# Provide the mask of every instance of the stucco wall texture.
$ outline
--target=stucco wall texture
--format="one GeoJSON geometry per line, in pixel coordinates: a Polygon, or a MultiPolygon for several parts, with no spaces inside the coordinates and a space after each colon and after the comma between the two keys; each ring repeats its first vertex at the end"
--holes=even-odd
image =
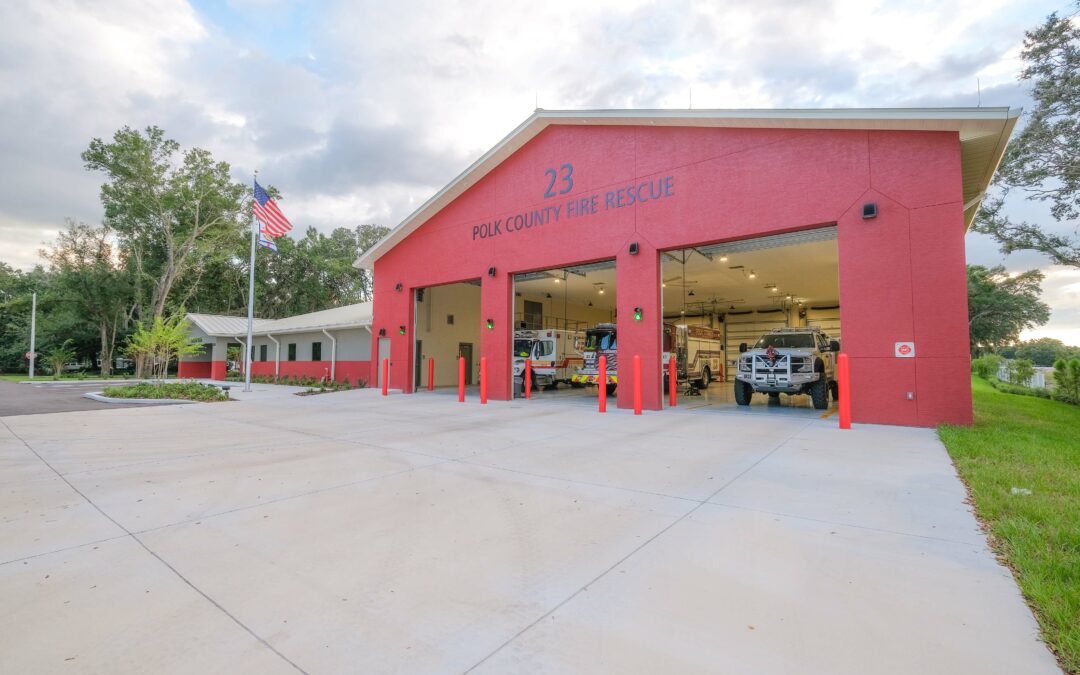
{"type": "MultiPolygon", "coordinates": [[[[760,129],[630,126],[551,125],[375,262],[374,332],[383,327],[392,341],[391,386],[410,390],[413,335],[412,289],[481,277],[481,321],[494,320],[494,330],[482,329],[479,355],[488,357],[491,399],[511,398],[512,274],[607,259],[616,260],[621,384],[631,382],[631,356],[641,355],[644,408],[661,410],[660,251],[795,231],[836,223],[838,231],[840,304],[843,318],[844,350],[852,360],[852,418],[857,422],[929,426],[944,423],[969,424],[972,418],[969,366],[960,145],[957,132],[760,129]],[[607,192],[670,176],[671,196],[565,219],[565,203],[596,195],[602,208],[607,192]],[[563,204],[563,218],[530,228],[474,239],[474,226],[516,214],[563,204]],[[565,194],[544,198],[550,177],[544,171],[572,164],[573,188],[565,194]],[[916,358],[895,358],[895,342],[916,342],[916,358]],[[868,221],[861,217],[864,202],[876,202],[880,215],[868,221]],[[644,321],[633,321],[633,307],[643,308],[644,321]],[[637,256],[627,252],[631,241],[641,246],[637,256]]],[[[632,407],[632,387],[618,387],[618,407],[632,407]]],[[[378,356],[373,351],[371,381],[378,356]]]]}

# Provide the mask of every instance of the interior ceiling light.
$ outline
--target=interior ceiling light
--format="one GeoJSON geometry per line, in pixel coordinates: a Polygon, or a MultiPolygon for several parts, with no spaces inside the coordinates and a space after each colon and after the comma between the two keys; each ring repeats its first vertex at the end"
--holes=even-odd
{"type": "Polygon", "coordinates": [[[756,274],[753,269],[749,273],[749,277],[750,279],[754,279],[756,278],[756,274]]]}
{"type": "Polygon", "coordinates": [[[666,288],[666,283],[662,283],[662,288],[666,288]]]}
{"type": "Polygon", "coordinates": [[[551,299],[552,297],[553,296],[549,293],[547,293],[546,296],[547,299],[551,299]]]}
{"type": "Polygon", "coordinates": [[[560,283],[561,279],[557,277],[554,278],[554,283],[560,283]]]}
{"type": "Polygon", "coordinates": [[[721,255],[719,259],[720,262],[727,262],[728,260],[728,256],[724,255],[721,255]]]}
{"type": "Polygon", "coordinates": [[[598,291],[601,296],[605,292],[603,287],[600,287],[598,291]]]}
{"type": "Polygon", "coordinates": [[[779,290],[777,287],[773,286],[770,290],[774,293],[779,292],[779,290]]]}
{"type": "Polygon", "coordinates": [[[689,295],[691,297],[695,295],[694,291],[692,290],[691,289],[688,293],[688,297],[689,295]]]}

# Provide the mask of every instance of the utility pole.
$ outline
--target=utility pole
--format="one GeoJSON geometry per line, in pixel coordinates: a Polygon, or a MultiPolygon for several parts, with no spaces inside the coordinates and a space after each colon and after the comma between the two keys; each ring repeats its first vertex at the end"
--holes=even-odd
{"type": "Polygon", "coordinates": [[[32,313],[29,358],[29,378],[34,378],[34,367],[36,354],[35,351],[36,324],[36,291],[32,295],[32,313]]]}

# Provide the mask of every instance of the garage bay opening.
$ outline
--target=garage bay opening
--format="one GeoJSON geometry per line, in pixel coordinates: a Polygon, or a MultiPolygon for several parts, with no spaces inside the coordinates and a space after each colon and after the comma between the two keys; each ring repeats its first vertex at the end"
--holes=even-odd
{"type": "Polygon", "coordinates": [[[613,393],[618,382],[617,357],[615,261],[604,261],[595,263],[517,274],[514,278],[514,343],[511,357],[515,396],[523,394],[526,358],[530,363],[529,381],[532,395],[544,398],[586,399],[596,395],[596,386],[604,386],[613,393]],[[607,360],[607,376],[602,383],[597,363],[602,354],[607,360]]]}
{"type": "Polygon", "coordinates": [[[456,387],[458,383],[458,358],[465,358],[465,379],[467,387],[478,384],[481,325],[481,296],[480,279],[416,289],[414,321],[415,339],[413,369],[414,391],[425,391],[430,381],[436,389],[456,387]]]}
{"type": "Polygon", "coordinates": [[[835,402],[835,363],[840,341],[840,314],[836,228],[831,226],[787,234],[662,252],[663,358],[666,403],[671,360],[675,361],[678,405],[759,410],[797,409],[826,410],[835,402]]]}

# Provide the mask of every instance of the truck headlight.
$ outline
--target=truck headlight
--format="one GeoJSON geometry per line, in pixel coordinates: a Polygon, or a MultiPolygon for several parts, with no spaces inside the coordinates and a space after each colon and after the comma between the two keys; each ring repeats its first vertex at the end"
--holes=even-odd
{"type": "Polygon", "coordinates": [[[796,368],[796,372],[805,373],[813,372],[813,363],[812,358],[808,357],[804,357],[799,360],[800,362],[796,368]]]}
{"type": "Polygon", "coordinates": [[[739,362],[739,370],[745,372],[751,371],[751,364],[749,359],[741,359],[739,362]]]}

